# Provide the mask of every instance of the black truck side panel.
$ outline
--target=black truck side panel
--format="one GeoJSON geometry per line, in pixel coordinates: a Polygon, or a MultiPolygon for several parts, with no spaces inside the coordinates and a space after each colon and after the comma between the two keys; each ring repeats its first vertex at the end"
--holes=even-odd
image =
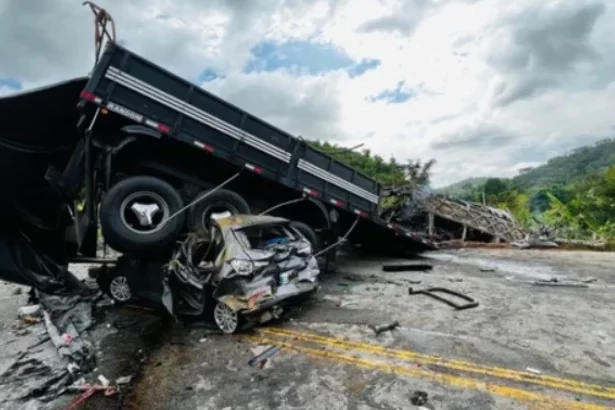
{"type": "Polygon", "coordinates": [[[324,153],[313,148],[304,141],[280,130],[114,43],[109,42],[82,94],[82,98],[139,123],[159,130],[167,138],[173,138],[205,151],[203,158],[204,164],[210,154],[252,171],[274,182],[318,198],[323,202],[340,210],[340,221],[349,226],[358,215],[364,220],[352,235],[359,243],[386,246],[395,244],[401,248],[432,249],[432,245],[413,233],[379,218],[378,205],[381,188],[377,182],[324,153]]]}
{"type": "Polygon", "coordinates": [[[109,43],[88,84],[87,91],[102,99],[102,105],[113,103],[125,108],[143,117],[140,122],[147,124],[147,119],[162,124],[169,129],[169,135],[190,144],[204,148],[220,157],[236,163],[241,166],[249,164],[262,169],[262,175],[304,192],[306,188],[313,191],[315,196],[329,203],[339,201],[337,206],[354,212],[358,211],[376,218],[380,187],[377,182],[325,154],[314,149],[302,141],[163,69],[114,43],[109,43]]]}

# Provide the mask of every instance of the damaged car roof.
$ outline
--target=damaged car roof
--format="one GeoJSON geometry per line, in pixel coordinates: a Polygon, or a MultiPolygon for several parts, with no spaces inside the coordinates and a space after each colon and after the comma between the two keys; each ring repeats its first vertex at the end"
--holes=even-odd
{"type": "Polygon", "coordinates": [[[214,220],[214,223],[218,225],[223,231],[243,229],[254,226],[270,225],[289,222],[290,221],[284,218],[265,215],[235,215],[214,220]]]}

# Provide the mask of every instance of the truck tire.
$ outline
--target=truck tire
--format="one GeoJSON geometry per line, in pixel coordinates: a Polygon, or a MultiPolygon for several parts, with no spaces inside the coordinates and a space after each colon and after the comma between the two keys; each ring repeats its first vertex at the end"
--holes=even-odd
{"type": "Polygon", "coordinates": [[[292,221],[291,226],[301,233],[310,243],[312,246],[313,252],[317,252],[321,248],[319,239],[315,231],[308,225],[302,222],[298,221],[292,221]]]}
{"type": "Polygon", "coordinates": [[[146,176],[136,176],[124,179],[111,187],[103,199],[100,210],[100,220],[103,235],[109,246],[120,252],[129,253],[140,253],[160,249],[172,243],[178,236],[184,227],[185,219],[185,214],[181,213],[167,223],[162,223],[183,207],[183,202],[177,191],[168,183],[157,178],[146,176]]]}
{"type": "MultiPolygon", "coordinates": [[[[250,214],[250,208],[247,202],[238,194],[232,191],[224,189],[220,189],[197,203],[188,210],[187,223],[188,230],[192,232],[207,232],[210,219],[213,214],[227,212],[232,215],[245,214],[250,214]]],[[[193,200],[205,193],[200,192],[193,200]]]]}

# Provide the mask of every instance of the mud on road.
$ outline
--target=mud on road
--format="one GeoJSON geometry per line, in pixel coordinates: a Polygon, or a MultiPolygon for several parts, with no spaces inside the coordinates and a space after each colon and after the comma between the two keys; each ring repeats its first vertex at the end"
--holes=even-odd
{"type": "Polygon", "coordinates": [[[614,296],[615,274],[608,271],[615,261],[614,254],[552,251],[466,250],[426,255],[426,261],[435,264],[432,272],[381,272],[381,264],[395,261],[346,255],[337,272],[325,276],[322,291],[293,315],[291,320],[258,328],[247,334],[231,337],[211,334],[207,329],[185,327],[169,330],[166,342],[146,361],[132,392],[126,399],[127,408],[167,409],[301,409],[398,409],[415,408],[417,392],[426,393],[428,400],[422,407],[432,409],[609,408],[615,405],[615,352],[612,348],[615,336],[614,296]],[[460,311],[422,295],[408,295],[408,287],[441,286],[464,292],[481,301],[478,308],[460,311]],[[540,287],[530,284],[534,280],[554,278],[579,282],[590,277],[596,280],[584,288],[540,287]],[[252,357],[272,345],[282,346],[282,352],[265,362],[264,368],[247,365],[252,357]],[[396,329],[376,336],[368,326],[394,321],[402,324],[396,329]]]}

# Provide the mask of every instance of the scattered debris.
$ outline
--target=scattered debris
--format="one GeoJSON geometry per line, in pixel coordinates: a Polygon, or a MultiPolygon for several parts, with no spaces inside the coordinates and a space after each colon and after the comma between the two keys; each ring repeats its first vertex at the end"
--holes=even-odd
{"type": "Polygon", "coordinates": [[[562,287],[585,288],[590,287],[586,283],[570,282],[561,282],[556,278],[552,278],[548,280],[538,280],[531,283],[538,286],[545,286],[562,287]]]}
{"type": "Polygon", "coordinates": [[[378,335],[386,331],[388,331],[392,330],[396,328],[400,325],[398,321],[394,321],[394,322],[387,324],[375,326],[373,325],[369,325],[370,329],[374,331],[376,335],[378,335]]]}
{"type": "Polygon", "coordinates": [[[461,278],[448,278],[448,281],[451,282],[456,283],[463,282],[463,279],[461,278]]]}
{"type": "Polygon", "coordinates": [[[18,309],[18,316],[23,319],[25,316],[29,316],[40,317],[42,312],[41,313],[41,308],[40,304],[36,304],[38,305],[31,305],[23,306],[18,309]]]}
{"type": "Polygon", "coordinates": [[[26,315],[22,317],[22,319],[26,324],[30,325],[35,324],[41,321],[42,320],[41,317],[29,315],[26,315]]]}
{"type": "Polygon", "coordinates": [[[411,403],[415,406],[422,406],[426,404],[427,404],[428,399],[428,395],[426,392],[422,391],[415,391],[412,395],[410,399],[411,403]]]}
{"type": "Polygon", "coordinates": [[[280,346],[272,346],[256,356],[251,359],[248,363],[251,367],[258,367],[262,368],[267,360],[280,352],[281,348],[280,346]]]}
{"type": "Polygon", "coordinates": [[[597,279],[593,277],[589,277],[584,279],[581,281],[584,283],[592,283],[597,282],[597,279]]]}
{"type": "Polygon", "coordinates": [[[383,265],[381,269],[385,272],[393,272],[414,271],[428,271],[433,269],[433,265],[427,264],[400,264],[396,265],[383,265]]]}
{"type": "Polygon", "coordinates": [[[526,370],[527,371],[531,373],[537,374],[541,374],[542,372],[539,370],[531,367],[527,367],[526,370]]]}
{"type": "Polygon", "coordinates": [[[103,391],[105,396],[109,397],[115,395],[117,391],[116,387],[111,386],[97,385],[93,385],[86,384],[78,386],[72,387],[71,389],[79,391],[85,391],[82,395],[76,398],[67,408],[67,410],[73,410],[79,407],[83,403],[90,397],[94,395],[98,391],[103,391]]]}
{"type": "Polygon", "coordinates": [[[462,310],[476,307],[480,304],[475,299],[469,296],[456,291],[451,290],[446,288],[438,287],[429,288],[420,290],[413,290],[413,288],[409,288],[409,295],[424,294],[449,305],[453,307],[458,310],[462,310]],[[450,300],[436,294],[436,292],[444,293],[456,296],[469,302],[465,304],[458,304],[450,300]]]}
{"type": "Polygon", "coordinates": [[[16,288],[13,292],[13,295],[21,295],[23,293],[23,289],[20,287],[16,288]]]}
{"type": "Polygon", "coordinates": [[[98,380],[100,381],[102,386],[108,387],[110,385],[110,381],[103,375],[102,374],[98,376],[98,380]]]}
{"type": "Polygon", "coordinates": [[[120,386],[122,385],[129,384],[132,380],[133,376],[131,375],[127,375],[129,376],[123,376],[116,379],[116,385],[120,386]]]}
{"type": "Polygon", "coordinates": [[[492,272],[496,271],[496,268],[492,267],[484,267],[480,268],[480,271],[483,272],[492,272]]]}

